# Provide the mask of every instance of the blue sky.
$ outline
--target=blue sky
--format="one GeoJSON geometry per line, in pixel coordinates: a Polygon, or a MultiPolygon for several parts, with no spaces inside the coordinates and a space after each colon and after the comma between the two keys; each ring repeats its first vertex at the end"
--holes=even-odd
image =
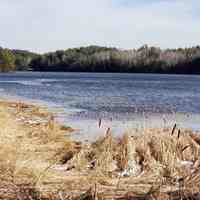
{"type": "Polygon", "coordinates": [[[91,45],[114,46],[125,49],[137,48],[144,44],[147,44],[164,48],[170,48],[187,47],[200,44],[200,18],[199,14],[200,2],[196,0],[104,0],[20,0],[0,0],[0,23],[1,29],[0,46],[24,49],[40,52],[52,51],[58,49],[64,49],[74,47],[91,45]]]}

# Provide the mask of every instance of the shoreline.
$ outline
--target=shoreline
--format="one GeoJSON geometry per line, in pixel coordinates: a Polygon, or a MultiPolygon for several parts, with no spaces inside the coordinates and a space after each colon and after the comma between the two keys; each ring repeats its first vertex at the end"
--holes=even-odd
{"type": "Polygon", "coordinates": [[[185,129],[180,129],[176,126],[169,128],[134,130],[118,138],[114,137],[108,129],[106,134],[93,142],[84,143],[74,141],[71,137],[71,133],[72,129],[64,126],[55,121],[53,115],[44,108],[24,103],[10,102],[0,101],[0,143],[1,147],[0,152],[0,196],[4,199],[16,199],[18,195],[25,199],[29,195],[33,199],[57,200],[64,199],[109,199],[117,198],[130,199],[153,198],[157,200],[162,199],[168,199],[176,200],[175,196],[182,194],[191,199],[196,195],[200,195],[198,188],[200,187],[200,159],[200,135],[193,131],[185,129]],[[184,182],[181,187],[179,183],[183,178],[184,182]]]}
{"type": "Polygon", "coordinates": [[[21,102],[29,105],[33,105],[44,108],[53,114],[56,120],[61,124],[68,126],[69,123],[73,127],[74,131],[74,139],[81,141],[87,140],[94,141],[99,137],[104,136],[108,128],[110,128],[112,132],[115,136],[121,137],[125,132],[129,132],[129,130],[134,129],[159,128],[168,127],[172,127],[176,123],[179,128],[189,128],[195,131],[200,131],[200,114],[174,113],[170,113],[166,114],[160,113],[144,114],[146,115],[140,114],[133,114],[133,116],[128,119],[111,119],[113,120],[101,118],[102,122],[101,128],[98,127],[98,123],[99,119],[83,118],[79,118],[80,116],[76,117],[76,113],[70,117],[70,116],[74,111],[69,110],[70,113],[68,113],[68,108],[64,109],[60,105],[52,104],[41,100],[31,100],[27,98],[20,97],[14,96],[3,96],[0,100],[9,102],[11,98],[15,102],[21,102]]]}
{"type": "Polygon", "coordinates": [[[125,132],[135,128],[154,128],[152,127],[162,128],[168,126],[172,127],[176,122],[179,128],[192,128],[195,130],[200,130],[200,115],[193,114],[188,117],[183,113],[198,113],[199,109],[198,99],[200,98],[197,78],[173,78],[165,77],[143,76],[139,75],[137,78],[134,74],[132,78],[126,76],[96,75],[80,75],[58,74],[38,73],[23,74],[1,76],[1,81],[2,95],[11,94],[5,99],[14,99],[40,106],[45,106],[50,112],[55,113],[55,117],[62,124],[71,125],[75,129],[80,140],[96,139],[99,135],[103,136],[101,132],[105,133],[107,128],[111,128],[114,135],[121,136],[125,132]],[[102,129],[99,131],[98,124],[99,119],[102,119],[102,129]],[[118,85],[122,88],[122,93],[117,89],[118,85]],[[166,115],[165,123],[163,115],[166,115]],[[183,84],[186,89],[182,90],[183,84]],[[163,113],[173,113],[168,115],[163,113]],[[180,92],[178,88],[182,88],[180,92]],[[93,138],[94,135],[98,136],[93,138]]]}

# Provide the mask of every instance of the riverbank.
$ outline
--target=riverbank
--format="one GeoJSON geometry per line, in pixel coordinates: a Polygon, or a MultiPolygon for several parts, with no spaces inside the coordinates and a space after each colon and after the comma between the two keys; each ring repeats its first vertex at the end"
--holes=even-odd
{"type": "Polygon", "coordinates": [[[168,128],[158,129],[135,129],[130,131],[120,138],[114,138],[109,128],[103,137],[92,143],[83,143],[71,140],[72,129],[64,126],[56,122],[53,115],[44,108],[32,105],[21,103],[0,101],[0,107],[0,195],[1,199],[78,199],[169,199],[200,199],[200,173],[199,169],[200,163],[200,137],[196,132],[184,129],[179,130],[176,126],[168,128]]]}
{"type": "Polygon", "coordinates": [[[69,49],[41,54],[19,50],[0,49],[0,60],[2,64],[0,66],[0,71],[4,72],[18,70],[48,71],[73,72],[94,72],[115,73],[119,72],[122,73],[158,73],[181,74],[200,74],[199,68],[197,67],[199,64],[200,53],[199,46],[181,49],[169,49],[161,50],[160,48],[144,45],[138,49],[126,50],[97,46],[92,46],[69,49]],[[5,58],[9,56],[9,61],[5,58]]]}

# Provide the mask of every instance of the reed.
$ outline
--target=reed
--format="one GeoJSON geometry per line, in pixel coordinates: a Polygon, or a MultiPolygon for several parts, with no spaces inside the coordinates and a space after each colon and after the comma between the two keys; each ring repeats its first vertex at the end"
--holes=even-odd
{"type": "Polygon", "coordinates": [[[100,138],[94,142],[83,144],[72,140],[66,133],[71,134],[54,120],[51,114],[40,108],[34,106],[21,104],[0,102],[0,199],[44,199],[48,200],[83,199],[126,199],[169,200],[188,199],[195,200],[200,199],[200,135],[190,130],[178,129],[177,125],[171,128],[132,130],[126,133],[120,138],[113,137],[111,129],[107,130],[105,136],[100,138]]]}

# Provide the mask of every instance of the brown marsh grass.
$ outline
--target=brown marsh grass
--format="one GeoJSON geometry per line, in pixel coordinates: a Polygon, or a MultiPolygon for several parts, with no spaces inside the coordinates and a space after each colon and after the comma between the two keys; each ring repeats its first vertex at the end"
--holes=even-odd
{"type": "Polygon", "coordinates": [[[55,121],[53,116],[44,109],[34,106],[21,103],[16,103],[0,102],[0,199],[62,199],[129,199],[168,200],[189,199],[193,200],[200,199],[200,135],[190,130],[179,130],[176,125],[170,128],[133,130],[125,134],[120,138],[113,137],[109,129],[105,136],[92,143],[81,144],[70,139],[70,129],[59,124],[55,121]]]}

